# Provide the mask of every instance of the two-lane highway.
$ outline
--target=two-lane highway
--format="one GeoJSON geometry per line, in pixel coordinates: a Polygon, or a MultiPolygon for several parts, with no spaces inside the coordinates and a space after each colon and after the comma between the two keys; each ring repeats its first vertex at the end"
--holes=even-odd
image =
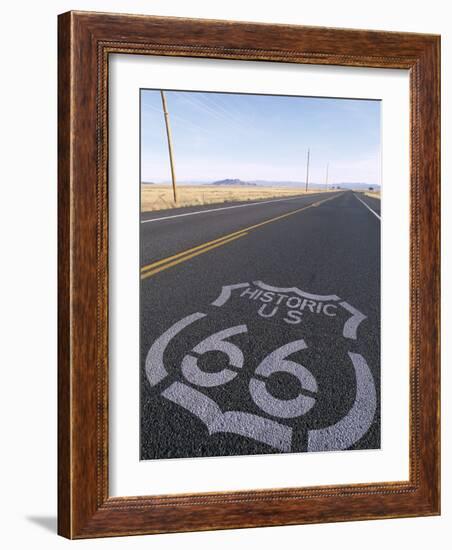
{"type": "Polygon", "coordinates": [[[347,191],[264,201],[178,209],[141,215],[141,459],[372,448],[380,446],[380,212],[378,199],[347,191]]]}
{"type": "Polygon", "coordinates": [[[158,212],[151,212],[142,214],[141,223],[141,265],[145,266],[155,261],[197,245],[203,244],[224,236],[282,215],[287,215],[300,209],[339,194],[340,193],[319,193],[280,199],[273,199],[254,202],[248,202],[180,208],[158,212]]]}

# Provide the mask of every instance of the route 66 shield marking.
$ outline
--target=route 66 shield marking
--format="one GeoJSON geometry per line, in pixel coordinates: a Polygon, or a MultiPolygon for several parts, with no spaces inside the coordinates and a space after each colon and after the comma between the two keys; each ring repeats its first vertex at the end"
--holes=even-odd
{"type": "Polygon", "coordinates": [[[377,407],[376,391],[373,376],[363,355],[352,350],[357,339],[360,325],[367,317],[339,296],[311,294],[295,287],[285,288],[272,286],[260,281],[224,285],[217,297],[203,312],[195,312],[177,321],[154,341],[146,355],[145,370],[148,382],[164,398],[198,418],[210,434],[235,434],[266,445],[279,452],[342,450],[349,448],[367,433],[373,422],[377,407]],[[323,352],[315,351],[316,346],[325,349],[324,342],[330,333],[333,347],[342,354],[341,363],[320,367],[323,352]],[[344,400],[337,393],[334,382],[342,376],[354,381],[353,396],[345,410],[341,410],[344,400]],[[174,370],[164,363],[166,354],[174,346],[179,348],[181,360],[174,370]],[[327,418],[335,407],[339,410],[334,421],[323,426],[321,410],[327,418]],[[192,344],[188,336],[194,329],[202,335],[192,344]],[[235,394],[247,395],[237,403],[235,394]]]}

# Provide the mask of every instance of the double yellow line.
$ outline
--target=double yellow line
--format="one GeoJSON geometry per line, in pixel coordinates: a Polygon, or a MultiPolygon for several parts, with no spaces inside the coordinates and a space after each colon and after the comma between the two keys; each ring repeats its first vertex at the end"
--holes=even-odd
{"type": "Polygon", "coordinates": [[[265,225],[285,218],[310,208],[318,206],[323,203],[338,197],[335,196],[289,212],[279,216],[272,218],[251,226],[247,227],[235,232],[227,234],[217,239],[205,243],[152,263],[141,268],[141,279],[146,279],[164,270],[195,257],[199,255],[229,243],[248,234],[252,230],[256,229],[265,225]]]}
{"type": "Polygon", "coordinates": [[[147,278],[159,272],[183,262],[196,256],[228,243],[247,234],[247,231],[242,231],[235,234],[227,235],[218,239],[204,243],[204,244],[189,249],[164,259],[155,262],[141,268],[141,279],[147,278]]]}

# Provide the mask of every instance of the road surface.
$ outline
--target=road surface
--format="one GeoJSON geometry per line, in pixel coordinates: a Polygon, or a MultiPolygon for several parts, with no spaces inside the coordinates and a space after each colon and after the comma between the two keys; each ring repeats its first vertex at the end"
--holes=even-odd
{"type": "Polygon", "coordinates": [[[380,448],[380,200],[358,193],[342,191],[282,199],[179,209],[141,214],[141,288],[140,311],[141,381],[141,459],[233,455],[380,448]]]}

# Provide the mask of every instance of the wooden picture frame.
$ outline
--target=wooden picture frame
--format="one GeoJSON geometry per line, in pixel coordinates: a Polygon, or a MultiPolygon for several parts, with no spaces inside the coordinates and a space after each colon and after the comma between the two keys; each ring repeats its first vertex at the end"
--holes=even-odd
{"type": "Polygon", "coordinates": [[[440,233],[440,37],[432,35],[247,23],[81,12],[70,12],[59,16],[58,109],[58,207],[59,211],[58,278],[59,307],[58,326],[58,533],[69,538],[80,538],[187,531],[435,515],[440,514],[440,422],[439,319],[440,233]],[[110,497],[108,489],[108,118],[108,60],[111,53],[199,57],[362,67],[408,69],[410,74],[411,137],[410,234],[410,481],[216,493],[134,497],[110,497]]]}

